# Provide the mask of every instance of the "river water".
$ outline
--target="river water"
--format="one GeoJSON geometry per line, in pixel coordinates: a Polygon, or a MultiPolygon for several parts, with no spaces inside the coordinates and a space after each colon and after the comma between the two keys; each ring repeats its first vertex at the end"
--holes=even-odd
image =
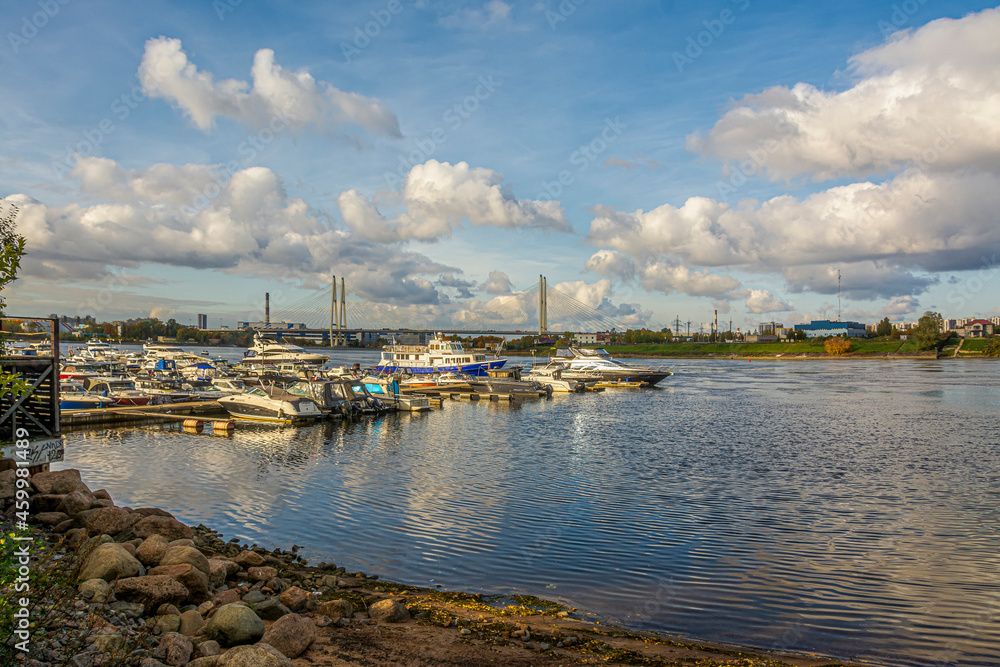
{"type": "MultiPolygon", "coordinates": [[[[194,436],[157,426],[67,434],[65,467],[79,468],[92,488],[106,488],[120,505],[164,507],[188,523],[204,523],[231,537],[272,547],[302,545],[309,560],[327,560],[397,581],[471,591],[533,594],[566,602],[597,618],[688,637],[904,665],[996,665],[1000,655],[1000,364],[985,360],[686,361],[675,362],[676,374],[656,390],[617,390],[508,404],[447,401],[439,412],[294,428],[239,425],[233,437],[194,436]]],[[[377,357],[362,352],[339,360],[367,365],[377,357]]]]}

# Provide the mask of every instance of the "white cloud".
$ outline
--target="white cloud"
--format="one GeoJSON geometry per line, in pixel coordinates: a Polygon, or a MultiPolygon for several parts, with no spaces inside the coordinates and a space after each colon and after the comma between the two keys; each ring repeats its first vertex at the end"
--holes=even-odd
{"type": "Polygon", "coordinates": [[[108,159],[81,158],[70,175],[80,181],[82,194],[102,201],[89,205],[48,206],[22,194],[8,198],[22,209],[17,228],[26,237],[29,253],[24,268],[37,276],[45,266],[54,269],[50,276],[96,281],[109,274],[108,267],[152,263],[264,275],[291,282],[323,284],[333,266],[374,295],[414,303],[436,302],[442,297],[431,284],[418,278],[422,274],[441,274],[454,270],[415,253],[377,245],[336,229],[312,213],[301,199],[288,196],[279,176],[267,168],[253,167],[238,171],[227,180],[220,179],[213,166],[157,164],[143,170],[129,170],[108,159]],[[209,183],[219,187],[215,198],[203,197],[209,183]],[[195,205],[199,198],[206,203],[201,209],[195,205]]]}
{"type": "Polygon", "coordinates": [[[272,49],[261,49],[256,52],[251,70],[253,84],[237,79],[215,80],[211,72],[202,71],[189,61],[178,39],[160,37],[147,40],[138,75],[146,95],[165,99],[181,109],[200,130],[207,131],[212,129],[218,116],[228,117],[254,129],[270,128],[275,131],[275,123],[287,125],[294,129],[309,127],[320,133],[332,134],[345,124],[359,125],[373,133],[396,137],[401,136],[397,118],[383,101],[356,93],[343,91],[326,82],[318,82],[305,69],[294,72],[286,70],[276,63],[272,49]]]}
{"type": "Polygon", "coordinates": [[[790,311],[793,309],[790,305],[773,296],[770,290],[762,289],[752,289],[747,291],[745,301],[747,312],[757,314],[790,311]]]}
{"type": "Polygon", "coordinates": [[[1000,9],[990,9],[958,19],[938,19],[914,31],[899,32],[886,43],[850,58],[850,70],[858,79],[852,87],[840,92],[826,92],[806,83],[770,88],[759,94],[746,96],[724,115],[707,134],[690,136],[688,148],[737,166],[745,164],[744,173],[755,173],[760,166],[773,181],[805,175],[817,181],[843,177],[860,177],[894,171],[915,163],[932,170],[953,169],[972,165],[996,171],[1000,154],[1000,68],[995,67],[1000,60],[1000,9]]]}
{"type": "Polygon", "coordinates": [[[483,284],[481,288],[485,293],[499,295],[512,293],[512,285],[509,277],[506,273],[499,271],[491,271],[487,281],[483,284]]]}
{"type": "Polygon", "coordinates": [[[491,226],[505,228],[521,228],[532,227],[556,231],[571,231],[571,227],[558,202],[517,199],[501,187],[503,176],[489,169],[471,167],[465,162],[452,164],[431,159],[412,168],[406,177],[401,198],[406,211],[392,219],[386,218],[371,201],[353,189],[341,193],[337,200],[343,220],[352,231],[365,238],[382,243],[410,240],[431,241],[448,236],[466,220],[476,226],[491,226]]]}
{"type": "Polygon", "coordinates": [[[916,297],[910,296],[898,296],[893,298],[882,308],[878,312],[876,316],[880,320],[888,316],[890,320],[899,320],[909,315],[914,314],[920,311],[920,304],[916,297]]]}

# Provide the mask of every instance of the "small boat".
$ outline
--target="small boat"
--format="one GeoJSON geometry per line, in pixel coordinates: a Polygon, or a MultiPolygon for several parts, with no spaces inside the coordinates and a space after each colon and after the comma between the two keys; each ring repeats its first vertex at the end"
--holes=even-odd
{"type": "Polygon", "coordinates": [[[263,381],[241,393],[219,398],[218,402],[233,418],[253,421],[284,424],[292,424],[321,418],[323,413],[315,402],[299,394],[293,393],[275,383],[267,383],[263,381]]]}
{"type": "Polygon", "coordinates": [[[551,387],[553,392],[566,393],[578,393],[586,391],[602,380],[602,375],[578,372],[571,377],[564,377],[565,365],[557,362],[550,362],[541,366],[534,366],[521,376],[525,379],[534,381],[542,385],[551,387]]]}
{"type": "Polygon", "coordinates": [[[81,383],[73,381],[60,382],[60,410],[87,409],[104,408],[114,405],[114,399],[87,392],[81,383]]]}
{"type": "Polygon", "coordinates": [[[490,359],[484,354],[467,352],[459,342],[446,340],[442,334],[438,333],[429,341],[428,345],[388,345],[382,349],[380,363],[374,368],[377,373],[390,373],[403,372],[415,375],[425,375],[450,372],[458,372],[476,376],[485,376],[489,371],[502,368],[507,360],[498,358],[490,359]]]}
{"type": "Polygon", "coordinates": [[[606,350],[600,349],[570,347],[565,352],[566,356],[558,356],[550,359],[551,362],[559,363],[565,366],[561,376],[565,379],[580,377],[577,373],[582,372],[589,375],[600,375],[602,380],[613,383],[644,383],[652,387],[674,373],[666,366],[648,366],[632,365],[612,358],[606,350]]]}
{"type": "Polygon", "coordinates": [[[84,378],[83,385],[84,389],[88,392],[113,399],[114,405],[144,406],[149,404],[153,397],[136,389],[135,383],[128,378],[111,376],[84,378]]]}
{"type": "Polygon", "coordinates": [[[500,369],[491,371],[484,377],[475,377],[469,380],[469,384],[473,392],[493,394],[509,394],[513,396],[532,397],[538,397],[551,396],[553,389],[531,380],[526,380],[521,377],[521,370],[518,366],[510,369],[500,369]]]}

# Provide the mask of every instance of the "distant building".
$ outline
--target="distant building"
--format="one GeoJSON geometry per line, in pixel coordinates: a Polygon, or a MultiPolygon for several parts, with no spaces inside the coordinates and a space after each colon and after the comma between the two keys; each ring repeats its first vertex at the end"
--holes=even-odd
{"type": "Polygon", "coordinates": [[[752,343],[775,343],[779,341],[778,335],[768,334],[749,334],[745,336],[745,342],[752,343]]]}
{"type": "Polygon", "coordinates": [[[980,319],[974,319],[965,324],[961,331],[962,336],[968,338],[979,338],[992,336],[994,332],[994,324],[988,320],[980,319]]]}
{"type": "Polygon", "coordinates": [[[796,331],[804,331],[807,338],[835,336],[863,337],[866,331],[865,325],[858,322],[848,321],[813,320],[808,324],[797,324],[793,326],[796,331]]]}
{"type": "Polygon", "coordinates": [[[598,344],[598,333],[577,333],[573,335],[574,341],[580,344],[598,344]]]}
{"type": "Polygon", "coordinates": [[[292,330],[302,330],[308,328],[305,324],[301,323],[281,322],[268,322],[259,321],[255,322],[237,322],[237,329],[255,329],[279,331],[292,330]]]}
{"type": "Polygon", "coordinates": [[[784,328],[783,323],[773,322],[761,322],[758,328],[760,335],[778,335],[777,330],[784,328]]]}
{"type": "Polygon", "coordinates": [[[958,323],[956,319],[942,319],[942,331],[945,332],[955,331],[959,328],[958,323]]]}
{"type": "Polygon", "coordinates": [[[197,329],[204,330],[208,329],[208,318],[207,314],[198,314],[197,317],[198,324],[197,325],[197,329]]]}

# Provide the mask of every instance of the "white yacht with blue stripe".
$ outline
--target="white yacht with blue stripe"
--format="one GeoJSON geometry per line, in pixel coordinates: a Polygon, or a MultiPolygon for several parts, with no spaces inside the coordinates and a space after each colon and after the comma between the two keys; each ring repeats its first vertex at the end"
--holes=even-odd
{"type": "Polygon", "coordinates": [[[374,368],[379,372],[389,373],[402,372],[418,375],[452,372],[458,372],[476,376],[485,376],[489,370],[499,369],[506,363],[506,359],[489,358],[484,354],[466,352],[460,342],[445,340],[442,334],[438,333],[429,341],[428,345],[388,345],[382,349],[380,363],[374,368]]]}

